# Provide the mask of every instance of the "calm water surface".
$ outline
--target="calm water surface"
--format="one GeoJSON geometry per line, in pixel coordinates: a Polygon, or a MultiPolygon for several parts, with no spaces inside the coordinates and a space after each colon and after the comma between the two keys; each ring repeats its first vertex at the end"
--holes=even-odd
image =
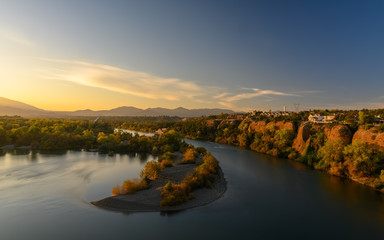
{"type": "Polygon", "coordinates": [[[33,153],[26,154],[4,153],[0,155],[0,240],[35,239],[109,239],[113,237],[121,239],[232,239],[237,238],[248,239],[381,239],[384,235],[384,200],[383,195],[361,185],[307,169],[301,165],[229,146],[206,142],[188,141],[196,146],[203,146],[213,153],[219,160],[228,183],[228,190],[223,198],[209,205],[173,214],[155,213],[138,213],[130,215],[102,210],[87,203],[108,196],[115,185],[128,178],[138,177],[141,169],[147,160],[153,159],[153,156],[125,155],[108,156],[96,153],[83,152],[33,153]]]}

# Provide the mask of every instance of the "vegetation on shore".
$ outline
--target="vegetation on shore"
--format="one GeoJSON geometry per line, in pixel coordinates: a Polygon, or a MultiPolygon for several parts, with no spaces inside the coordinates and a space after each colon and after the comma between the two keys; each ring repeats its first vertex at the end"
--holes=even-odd
{"type": "Polygon", "coordinates": [[[199,166],[194,169],[193,173],[185,177],[181,183],[173,183],[170,181],[164,186],[162,190],[161,195],[163,199],[160,204],[162,206],[171,206],[183,203],[190,199],[194,197],[193,192],[195,189],[206,187],[211,188],[216,174],[219,166],[218,162],[210,152],[206,152],[203,157],[199,166]]]}
{"type": "Polygon", "coordinates": [[[316,169],[325,171],[333,175],[348,178],[375,188],[384,192],[384,156],[383,149],[374,147],[368,143],[358,139],[352,140],[352,136],[357,130],[361,129],[372,132],[371,138],[373,142],[377,135],[384,132],[384,124],[373,125],[375,115],[384,116],[384,108],[375,110],[347,111],[331,110],[304,111],[297,113],[290,113],[285,116],[268,116],[260,112],[232,115],[225,114],[214,116],[195,118],[172,122],[151,124],[147,122],[133,124],[128,121],[124,123],[124,126],[134,130],[148,131],[157,127],[162,128],[167,127],[167,130],[175,130],[184,134],[187,138],[212,141],[236,146],[278,157],[288,158],[309,165],[316,169]],[[308,118],[309,114],[335,115],[334,122],[327,124],[308,123],[307,128],[310,136],[302,142],[302,151],[295,145],[298,138],[300,125],[308,118]],[[255,123],[263,123],[261,129],[255,129],[255,123]],[[331,136],[331,129],[336,129],[336,138],[331,136]],[[287,123],[290,127],[282,126],[287,123]],[[345,137],[351,141],[345,141],[345,137]]]}
{"type": "MultiPolygon", "coordinates": [[[[384,191],[384,159],[382,133],[384,133],[384,124],[374,124],[375,116],[379,115],[384,116],[384,109],[352,111],[325,110],[304,111],[283,116],[267,114],[260,112],[233,115],[223,114],[216,116],[184,119],[164,117],[156,118],[103,118],[96,122],[92,120],[28,119],[17,117],[0,117],[0,146],[12,144],[16,146],[29,146],[34,149],[51,150],[79,149],[94,150],[104,153],[126,153],[139,152],[160,155],[159,162],[159,168],[174,167],[172,151],[180,151],[184,153],[183,163],[193,163],[199,154],[206,154],[198,148],[192,150],[181,140],[184,136],[191,139],[206,140],[237,146],[277,157],[283,157],[304,163],[316,169],[322,170],[334,175],[348,178],[384,191]],[[310,114],[336,115],[332,123],[323,125],[314,123],[303,125],[310,114]],[[115,128],[122,128],[150,132],[160,129],[165,130],[165,134],[157,134],[153,137],[134,135],[123,132],[115,132],[115,128]],[[359,132],[362,137],[351,140],[359,132]],[[372,142],[379,143],[380,147],[375,147],[372,142]],[[307,137],[303,138],[303,132],[307,131],[307,137]]],[[[144,186],[140,180],[125,183],[124,189],[138,189],[144,186]],[[141,187],[131,187],[139,184],[141,187]]]]}
{"type": "Polygon", "coordinates": [[[0,146],[13,145],[16,147],[28,146],[33,149],[46,150],[79,150],[83,149],[87,150],[98,151],[102,153],[149,153],[155,155],[160,155],[168,151],[174,151],[177,149],[185,149],[189,146],[183,141],[183,134],[174,131],[170,131],[166,134],[158,135],[151,137],[128,133],[121,131],[115,131],[116,122],[112,122],[100,120],[96,122],[92,120],[46,119],[27,119],[19,117],[0,117],[0,146]]]}
{"type": "MultiPolygon", "coordinates": [[[[197,151],[193,146],[189,145],[187,149],[179,148],[173,151],[180,151],[184,150],[182,160],[178,163],[174,163],[175,155],[172,151],[168,151],[164,153],[156,160],[148,161],[142,170],[140,176],[140,180],[138,179],[126,180],[121,186],[117,185],[112,191],[113,196],[124,194],[133,194],[141,190],[149,188],[150,181],[154,181],[158,178],[165,167],[172,167],[176,164],[195,164],[197,156],[201,155],[202,157],[197,167],[179,183],[169,180],[167,184],[162,187],[161,192],[162,201],[160,202],[160,206],[174,206],[185,202],[194,197],[193,191],[199,188],[206,187],[211,188],[216,174],[219,167],[218,161],[211,154],[201,147],[199,147],[197,151]]],[[[183,145],[181,141],[180,146],[183,145]]]]}

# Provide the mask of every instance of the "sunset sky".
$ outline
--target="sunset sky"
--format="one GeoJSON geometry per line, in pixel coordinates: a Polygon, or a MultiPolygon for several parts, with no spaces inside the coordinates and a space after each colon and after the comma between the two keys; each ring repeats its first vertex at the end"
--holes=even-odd
{"type": "Polygon", "coordinates": [[[282,110],[284,105],[291,111],[297,102],[301,110],[318,108],[341,109],[384,108],[384,1],[380,0],[288,0],[241,1],[213,0],[194,1],[172,0],[127,0],[123,1],[81,0],[24,0],[0,0],[0,97],[21,101],[48,110],[109,109],[121,106],[149,107],[224,108],[235,110],[282,110]]]}

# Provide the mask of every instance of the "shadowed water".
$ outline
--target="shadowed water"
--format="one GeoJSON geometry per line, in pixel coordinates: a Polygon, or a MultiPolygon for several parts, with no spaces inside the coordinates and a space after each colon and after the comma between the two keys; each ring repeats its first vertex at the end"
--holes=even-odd
{"type": "Polygon", "coordinates": [[[384,235],[384,202],[383,195],[356,183],[329,176],[321,172],[311,170],[302,165],[229,146],[206,142],[188,141],[196,146],[203,146],[213,153],[219,160],[228,183],[228,189],[223,198],[209,205],[172,214],[158,213],[139,213],[127,215],[98,209],[87,202],[107,197],[115,185],[128,178],[138,177],[141,169],[152,156],[120,155],[111,156],[86,152],[34,153],[22,154],[6,153],[0,154],[0,227],[1,239],[109,239],[114,237],[124,239],[208,239],[232,239],[236,238],[249,239],[330,239],[334,238],[347,239],[377,239],[384,235]]]}

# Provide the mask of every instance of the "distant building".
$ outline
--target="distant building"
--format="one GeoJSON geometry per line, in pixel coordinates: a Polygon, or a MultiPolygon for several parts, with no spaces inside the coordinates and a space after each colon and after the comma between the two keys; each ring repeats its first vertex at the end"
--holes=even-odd
{"type": "Polygon", "coordinates": [[[167,128],[161,128],[163,129],[159,129],[156,131],[154,132],[160,135],[165,133],[167,130],[167,128]]]}
{"type": "Polygon", "coordinates": [[[375,115],[374,118],[373,124],[376,125],[384,124],[384,120],[381,115],[375,115]]]}
{"type": "Polygon", "coordinates": [[[289,116],[289,113],[288,112],[284,112],[279,111],[275,112],[264,112],[260,114],[260,115],[268,117],[268,118],[273,117],[285,117],[289,116]]]}
{"type": "Polygon", "coordinates": [[[330,123],[334,120],[335,116],[335,115],[324,116],[320,114],[310,114],[308,118],[308,121],[316,123],[330,123]]]}

